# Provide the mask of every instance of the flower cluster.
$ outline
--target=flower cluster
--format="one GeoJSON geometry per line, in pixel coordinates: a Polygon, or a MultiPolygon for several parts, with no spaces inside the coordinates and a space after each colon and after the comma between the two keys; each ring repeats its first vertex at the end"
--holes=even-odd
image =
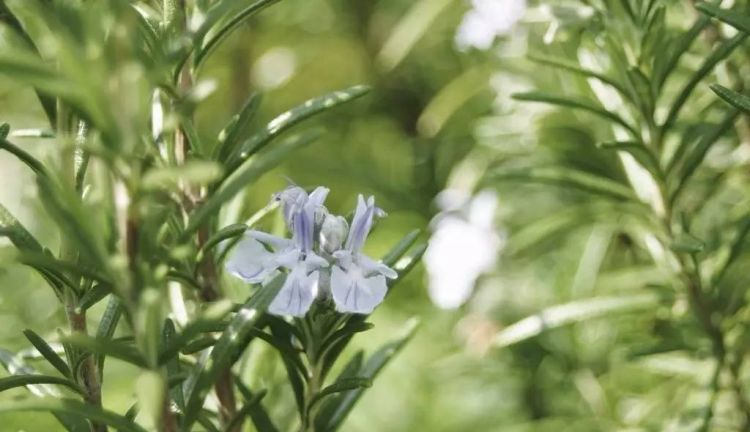
{"type": "Polygon", "coordinates": [[[332,297],[336,310],[343,313],[369,314],[381,303],[387,291],[386,278],[396,278],[396,272],[387,266],[364,255],[361,250],[372,227],[374,218],[383,216],[384,212],[375,206],[373,196],[366,199],[360,194],[350,227],[344,217],[330,213],[324,205],[329,189],[320,186],[310,193],[297,186],[290,186],[274,196],[274,200],[280,201],[286,225],[291,234],[291,240],[255,230],[248,230],[229,256],[226,267],[231,274],[249,283],[266,283],[282,271],[288,274],[279,293],[268,308],[270,314],[303,317],[317,298],[332,297]]]}

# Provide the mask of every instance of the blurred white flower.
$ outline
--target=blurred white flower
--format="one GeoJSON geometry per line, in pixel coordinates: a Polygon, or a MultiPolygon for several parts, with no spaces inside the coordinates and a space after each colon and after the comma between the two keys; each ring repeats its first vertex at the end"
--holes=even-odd
{"type": "MultiPolygon", "coordinates": [[[[424,258],[428,276],[428,288],[431,299],[439,308],[450,309],[459,307],[469,298],[480,275],[494,268],[499,251],[503,243],[494,226],[493,221],[498,198],[494,192],[487,190],[479,192],[473,199],[464,199],[461,213],[453,211],[439,215],[434,224],[432,237],[424,258]]],[[[457,206],[456,200],[461,194],[449,189],[443,192],[438,198],[438,202],[444,210],[454,210],[457,206]]]]}
{"type": "Polygon", "coordinates": [[[522,19],[526,11],[526,0],[471,0],[472,8],[465,15],[455,34],[455,43],[459,49],[464,50],[473,47],[482,50],[488,50],[492,45],[496,36],[508,35],[516,24],[522,19]]]}
{"type": "Polygon", "coordinates": [[[297,56],[291,49],[284,47],[276,47],[270,49],[257,59],[252,69],[251,74],[252,81],[254,85],[264,90],[271,90],[279,87],[285,84],[293,77],[297,70],[297,56]]]}

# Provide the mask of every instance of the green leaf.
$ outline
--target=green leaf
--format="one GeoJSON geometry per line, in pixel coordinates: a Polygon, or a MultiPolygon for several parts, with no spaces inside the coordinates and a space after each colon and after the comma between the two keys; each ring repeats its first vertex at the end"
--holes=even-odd
{"type": "MultiPolygon", "coordinates": [[[[7,237],[15,247],[23,253],[36,253],[44,250],[36,238],[0,203],[0,237],[7,237]]],[[[31,265],[31,267],[38,271],[53,289],[58,297],[62,295],[63,284],[72,288],[74,285],[63,275],[51,270],[31,265]]]]}
{"type": "MultiPolygon", "coordinates": [[[[674,203],[679,195],[683,190],[686,183],[703,161],[710,148],[716,143],[726,130],[733,126],[735,120],[739,114],[739,110],[733,109],[726,114],[722,122],[712,128],[709,132],[702,136],[696,144],[690,150],[686,151],[684,156],[680,154],[675,154],[674,161],[683,156],[683,161],[678,177],[678,181],[670,197],[670,202],[674,203]]],[[[676,166],[676,162],[668,164],[668,174],[670,166],[676,166]]]]}
{"type": "Polygon", "coordinates": [[[21,412],[25,411],[40,412],[51,412],[58,415],[64,414],[105,424],[114,428],[121,432],[147,432],[147,431],[128,419],[114,413],[77,400],[69,399],[61,399],[43,398],[41,399],[22,401],[6,401],[0,405],[0,412],[21,412]]]}
{"type": "Polygon", "coordinates": [[[661,167],[656,155],[651,150],[642,143],[633,141],[616,141],[614,142],[606,142],[598,144],[598,147],[605,149],[617,151],[622,151],[630,154],[641,166],[652,174],[656,180],[664,177],[661,167]]]}
{"type": "Polygon", "coordinates": [[[48,272],[62,275],[69,274],[74,277],[78,277],[89,278],[110,285],[111,281],[108,276],[100,273],[94,268],[90,267],[74,262],[68,262],[56,258],[49,253],[33,252],[21,252],[18,258],[19,262],[23,263],[37,269],[42,269],[48,272]]]}
{"type": "Polygon", "coordinates": [[[203,254],[224,241],[230,239],[240,236],[248,230],[247,224],[233,224],[223,228],[211,236],[204,244],[201,250],[197,256],[196,260],[201,261],[203,254]]]}
{"type": "Polygon", "coordinates": [[[118,359],[141,368],[147,368],[148,364],[141,354],[134,348],[119,342],[116,342],[110,339],[96,338],[79,333],[75,333],[65,337],[64,341],[76,347],[99,355],[118,359]]]}
{"type": "Polygon", "coordinates": [[[623,85],[615,80],[601,73],[583,68],[577,62],[573,62],[566,59],[558,58],[554,58],[540,54],[531,54],[527,57],[533,62],[552,67],[564,70],[589,78],[594,78],[612,87],[624,96],[629,99],[631,98],[631,94],[627,91],[623,85]]]}
{"type": "Polygon", "coordinates": [[[229,201],[237,194],[268,171],[275,167],[290,153],[310,143],[321,135],[319,131],[313,131],[308,133],[296,134],[270,150],[246,161],[225,180],[222,184],[190,218],[187,226],[181,235],[181,240],[186,240],[193,234],[212,216],[216,215],[223,204],[229,201]]]}
{"type": "MultiPolygon", "coordinates": [[[[27,374],[38,374],[35,370],[24,363],[16,356],[12,353],[6,350],[0,349],[0,362],[10,374],[14,375],[27,374]]],[[[66,413],[54,413],[55,417],[66,430],[70,432],[90,432],[90,426],[86,420],[66,413]]],[[[60,392],[54,387],[44,384],[30,384],[25,387],[35,396],[40,397],[46,396],[60,397],[60,392]]]]}
{"type": "Polygon", "coordinates": [[[713,69],[718,63],[727,57],[746,40],[748,34],[744,33],[740,33],[725,41],[706,58],[698,70],[693,74],[688,82],[683,87],[671,105],[669,112],[665,121],[661,128],[663,132],[669,130],[677,119],[682,108],[696,87],[713,69]]]}
{"type": "Polygon", "coordinates": [[[111,285],[103,283],[98,283],[90,289],[86,291],[80,299],[78,303],[78,307],[83,310],[87,310],[96,304],[103,299],[108,295],[112,293],[112,289],[111,285]]]}
{"type": "Polygon", "coordinates": [[[701,252],[706,248],[704,242],[688,233],[682,233],[677,236],[670,245],[670,247],[673,251],[683,253],[693,254],[701,252]]]}
{"type": "Polygon", "coordinates": [[[67,378],[63,378],[54,376],[40,375],[15,375],[10,377],[0,378],[0,392],[19,387],[42,384],[52,384],[65,386],[80,394],[83,394],[83,390],[78,385],[67,378]]]}
{"type": "Polygon", "coordinates": [[[207,161],[193,160],[181,165],[155,168],[148,170],[143,176],[141,185],[144,190],[161,190],[165,188],[177,188],[182,182],[195,185],[201,185],[208,184],[222,177],[223,171],[222,166],[215,162],[207,161]]]}
{"type": "MultiPolygon", "coordinates": [[[[171,319],[167,319],[164,324],[162,334],[162,346],[167,346],[175,340],[176,336],[176,330],[173,322],[171,319]]],[[[182,385],[176,385],[170,388],[170,399],[174,401],[181,411],[184,411],[185,403],[183,389],[182,385]]],[[[166,366],[168,381],[182,374],[182,369],[179,362],[179,359],[176,357],[166,362],[166,366]]]]}
{"type": "Polygon", "coordinates": [[[675,42],[669,51],[668,55],[664,57],[667,61],[663,62],[657,62],[658,67],[655,67],[654,75],[654,81],[657,89],[661,89],[668,78],[675,69],[680,59],[683,55],[690,47],[694,41],[703,31],[709,25],[710,21],[706,16],[701,16],[695,22],[688,31],[682,34],[675,42]]]}
{"type": "MultiPolygon", "coordinates": [[[[28,50],[39,56],[39,52],[33,40],[26,31],[24,27],[18,19],[7,6],[3,0],[0,4],[0,22],[2,22],[15,31],[27,46],[28,50]]],[[[35,89],[35,92],[51,126],[56,124],[56,104],[54,98],[35,89]]]]}
{"type": "Polygon", "coordinates": [[[613,180],[589,173],[567,169],[533,167],[529,168],[498,169],[489,174],[489,180],[500,181],[523,181],[531,183],[538,183],[571,188],[585,192],[617,200],[625,200],[633,202],[638,202],[631,189],[613,180]]]}
{"type": "MultiPolygon", "coordinates": [[[[383,346],[371,356],[363,367],[358,375],[367,379],[374,380],[377,375],[385,366],[406,344],[414,334],[419,322],[415,319],[410,319],[405,325],[401,335],[397,339],[383,346]]],[[[340,427],[345,419],[356,403],[361,397],[365,389],[363,388],[359,388],[346,391],[329,417],[320,422],[326,425],[322,430],[327,431],[335,431],[340,427]]]]}
{"type": "Polygon", "coordinates": [[[31,169],[36,175],[47,176],[46,171],[42,163],[26,152],[5,139],[0,139],[0,148],[7,151],[12,154],[31,169]]]}
{"type": "Polygon", "coordinates": [[[269,122],[263,130],[253,136],[240,147],[240,152],[230,159],[228,173],[232,172],[246,159],[260,150],[282,133],[306,119],[337,106],[349,102],[366,94],[371,90],[368,86],[358,85],[339,90],[306,101],[294,108],[281,114],[269,122]]]}
{"type": "Polygon", "coordinates": [[[628,130],[634,137],[638,137],[639,133],[636,129],[615,113],[606,110],[597,103],[593,101],[557,95],[552,95],[539,92],[529,92],[525,93],[518,93],[511,95],[515,100],[544,103],[563,107],[582,110],[596,115],[618,124],[628,130]]]}
{"type": "MultiPolygon", "coordinates": [[[[246,403],[250,408],[247,414],[250,416],[251,420],[257,431],[268,432],[278,432],[278,428],[274,425],[262,404],[261,399],[257,403],[253,404],[246,403]]],[[[235,384],[245,400],[247,401],[251,401],[255,399],[256,395],[252,392],[243,384],[241,380],[236,379],[235,384]]]]}
{"type": "Polygon", "coordinates": [[[398,259],[402,257],[413,245],[421,234],[421,230],[417,229],[410,232],[402,239],[381,258],[382,262],[389,267],[395,265],[398,259]]]}
{"type": "Polygon", "coordinates": [[[47,343],[44,339],[30,329],[25,329],[23,333],[29,341],[44,358],[56,369],[64,376],[68,378],[74,378],[67,364],[47,343]]]}
{"type": "Polygon", "coordinates": [[[90,266],[102,274],[108,277],[110,269],[109,253],[105,244],[105,240],[97,230],[96,219],[93,213],[94,210],[86,207],[81,198],[75,191],[49,177],[38,177],[37,181],[40,199],[45,208],[55,220],[61,233],[69,243],[75,245],[84,257],[88,259],[90,266]]]}
{"type": "Polygon", "coordinates": [[[186,404],[185,415],[183,419],[183,429],[189,430],[194,422],[206,396],[220,374],[230,368],[238,353],[243,349],[248,335],[278,293],[285,279],[284,275],[279,275],[275,279],[255,293],[237,312],[226,329],[221,335],[218,341],[212,350],[206,364],[197,364],[192,373],[190,381],[194,383],[191,388],[186,388],[186,404]]]}
{"type": "Polygon", "coordinates": [[[731,105],[745,112],[750,112],[750,97],[746,96],[722,86],[718,84],[711,84],[710,87],[712,91],[725,101],[731,105]]]}
{"type": "MultiPolygon", "coordinates": [[[[260,403],[267,393],[267,390],[261,390],[254,395],[251,399],[247,400],[227,424],[224,430],[229,431],[238,430],[245,418],[249,416],[251,412],[256,408],[254,407],[260,403]]],[[[266,432],[266,429],[259,429],[265,432],[266,432]]]]}
{"type": "Polygon", "coordinates": [[[742,219],[738,224],[736,237],[732,242],[730,247],[729,254],[724,262],[717,270],[712,278],[713,282],[711,286],[719,286],[723,279],[729,268],[737,259],[742,254],[744,247],[744,242],[750,232],[750,216],[746,215],[742,219]]]}
{"type": "Polygon", "coordinates": [[[11,128],[9,124],[7,123],[4,123],[0,124],[0,139],[5,140],[10,132],[11,128]]]}
{"type": "MultiPolygon", "coordinates": [[[[100,320],[96,335],[96,340],[110,340],[114,334],[115,331],[123,310],[120,300],[113,295],[109,300],[100,320]]],[[[105,356],[97,353],[96,360],[100,376],[100,382],[103,382],[103,373],[105,356]]]]}
{"type": "Polygon", "coordinates": [[[698,10],[710,16],[718,19],[744,33],[750,33],[750,16],[741,12],[728,9],[724,9],[708,3],[699,3],[695,6],[698,10]]]}
{"type": "Polygon", "coordinates": [[[0,203],[0,236],[8,238],[19,250],[30,251],[42,251],[42,246],[20,222],[0,203]]]}
{"type": "Polygon", "coordinates": [[[591,319],[610,316],[617,313],[626,313],[655,308],[659,303],[659,298],[657,294],[650,292],[641,292],[625,296],[611,297],[597,297],[579,300],[568,303],[547,308],[540,312],[506,327],[495,335],[493,343],[497,347],[505,347],[534,337],[548,330],[591,319]]]}
{"type": "Polygon", "coordinates": [[[251,94],[238,114],[234,116],[228,125],[223,129],[219,135],[219,141],[214,150],[214,160],[225,161],[238,147],[249,131],[251,122],[257,111],[262,99],[261,95],[257,93],[251,94]]]}
{"type": "Polygon", "coordinates": [[[339,393],[346,392],[352,390],[368,388],[372,386],[372,379],[365,377],[345,377],[337,380],[332,384],[324,388],[316,395],[312,398],[309,404],[310,408],[311,408],[325,398],[325,397],[339,393]]]}
{"type": "Polygon", "coordinates": [[[208,41],[203,44],[201,48],[196,54],[194,58],[194,68],[198,69],[203,62],[226,37],[246,20],[269,6],[281,0],[259,0],[240,11],[225,23],[215,32],[209,36],[208,41]]]}

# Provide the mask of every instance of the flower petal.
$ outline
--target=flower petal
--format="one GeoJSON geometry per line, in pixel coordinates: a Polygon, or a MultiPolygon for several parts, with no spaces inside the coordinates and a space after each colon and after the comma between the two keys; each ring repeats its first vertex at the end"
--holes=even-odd
{"type": "Polygon", "coordinates": [[[250,233],[246,233],[244,237],[240,240],[230,254],[226,263],[226,268],[229,273],[249,283],[258,283],[263,281],[267,275],[276,269],[274,262],[274,254],[270,252],[255,238],[250,233]]]}
{"type": "Polygon", "coordinates": [[[315,208],[322,206],[324,203],[330,190],[331,189],[324,187],[320,186],[315,188],[308,198],[308,203],[315,208]]]}
{"type": "Polygon", "coordinates": [[[398,276],[397,272],[381,262],[372,259],[363,254],[359,254],[357,257],[357,261],[362,269],[364,275],[369,275],[373,273],[377,273],[382,275],[389,279],[394,279],[398,276]]]}
{"type": "Polygon", "coordinates": [[[331,290],[335,305],[337,311],[344,313],[369,314],[382,302],[387,290],[384,276],[378,275],[368,278],[362,277],[359,272],[346,272],[340,268],[335,266],[332,270],[331,277],[331,290]]]}
{"type": "Polygon", "coordinates": [[[358,197],[358,202],[352,222],[348,237],[345,245],[347,249],[355,253],[361,250],[372,226],[373,216],[375,212],[374,197],[369,197],[366,203],[361,193],[358,197]]]}
{"type": "Polygon", "coordinates": [[[306,314],[317,294],[319,273],[317,271],[307,275],[302,266],[299,266],[288,275],[286,280],[280,291],[268,308],[268,312],[275,315],[300,317],[306,314]]]}
{"type": "Polygon", "coordinates": [[[245,235],[256,239],[262,243],[272,247],[274,250],[278,251],[290,248],[294,244],[291,240],[280,237],[263,232],[254,230],[249,230],[245,235]]]}

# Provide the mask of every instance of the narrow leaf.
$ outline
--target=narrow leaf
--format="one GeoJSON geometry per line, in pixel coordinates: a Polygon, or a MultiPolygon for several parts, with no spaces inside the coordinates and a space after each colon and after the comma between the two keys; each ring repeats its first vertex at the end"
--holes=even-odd
{"type": "Polygon", "coordinates": [[[696,87],[713,69],[718,63],[727,57],[739,46],[745,41],[748,35],[747,33],[740,33],[725,41],[706,58],[698,70],[691,77],[689,81],[685,84],[680,92],[671,105],[667,118],[662,126],[662,130],[666,131],[670,129],[677,119],[681,110],[696,87]]]}
{"type": "Polygon", "coordinates": [[[639,136],[638,131],[618,115],[603,108],[595,102],[587,100],[568,97],[537,92],[529,92],[527,93],[518,93],[511,95],[514,99],[522,101],[537,102],[549,104],[568,108],[579,109],[596,115],[611,121],[625,128],[635,137],[639,136]]]}
{"type": "Polygon", "coordinates": [[[96,338],[77,333],[70,335],[65,338],[65,342],[79,348],[99,355],[118,359],[139,367],[146,368],[147,362],[138,351],[134,348],[112,340],[96,338]]]}
{"type": "Polygon", "coordinates": [[[633,141],[618,141],[614,142],[605,142],[598,145],[599,148],[625,152],[631,155],[642,167],[648,171],[657,179],[663,178],[663,175],[661,167],[656,155],[647,147],[641,143],[633,141]]]}
{"type": "MultiPolygon", "coordinates": [[[[247,414],[249,415],[251,420],[257,431],[268,432],[278,432],[278,428],[274,425],[262,404],[261,399],[257,403],[253,404],[246,403],[250,408],[247,414]]],[[[252,392],[237,378],[235,382],[238,389],[246,401],[252,401],[257,396],[252,392]]]]}
{"type": "Polygon", "coordinates": [[[397,260],[403,256],[413,245],[416,241],[421,233],[421,230],[417,229],[410,232],[402,239],[381,258],[382,262],[389,267],[395,265],[397,260]]]}
{"type": "MultiPolygon", "coordinates": [[[[96,335],[96,340],[109,340],[113,336],[122,313],[122,308],[120,300],[113,295],[109,300],[100,320],[96,335]]],[[[96,354],[96,360],[100,376],[100,383],[103,379],[103,375],[105,355],[96,354]]]]}
{"type": "Polygon", "coordinates": [[[357,85],[308,100],[294,108],[281,114],[268,123],[264,129],[252,137],[241,146],[240,153],[231,160],[228,172],[232,172],[246,159],[260,150],[276,137],[282,133],[306,119],[319,113],[361,97],[370,91],[369,86],[357,85]]]}
{"type": "Polygon", "coordinates": [[[718,19],[744,33],[750,33],[750,16],[741,12],[722,8],[708,3],[699,3],[695,7],[702,12],[710,16],[718,19]]]}
{"type": "Polygon", "coordinates": [[[105,424],[114,428],[121,432],[148,432],[128,419],[112,412],[102,409],[81,401],[72,399],[59,399],[43,398],[41,399],[22,401],[7,401],[0,405],[0,412],[18,412],[22,411],[43,412],[50,412],[60,415],[65,414],[92,421],[105,424]]]}
{"type": "Polygon", "coordinates": [[[750,97],[746,96],[722,86],[718,84],[711,84],[710,87],[718,96],[731,105],[745,112],[750,112],[750,97]]]}
{"type": "Polygon", "coordinates": [[[250,414],[261,401],[267,393],[265,390],[262,390],[257,393],[250,399],[242,405],[235,415],[227,424],[225,428],[226,431],[230,431],[237,430],[241,425],[246,417],[248,417],[250,414]]]}
{"type": "MultiPolygon", "coordinates": [[[[406,344],[415,333],[418,323],[417,319],[411,319],[406,323],[401,335],[393,341],[383,346],[370,357],[360,372],[361,377],[373,380],[377,375],[385,366],[406,344]]],[[[343,393],[343,397],[329,419],[325,422],[326,426],[323,430],[328,431],[335,431],[340,427],[345,419],[356,403],[361,397],[365,389],[363,388],[359,388],[343,393]]]]}
{"type": "Polygon", "coordinates": [[[61,385],[69,388],[80,394],[83,394],[82,389],[76,384],[68,379],[54,376],[40,375],[15,375],[10,377],[0,378],[0,392],[14,388],[27,386],[31,385],[46,384],[61,385]]]}
{"type": "Polygon", "coordinates": [[[245,138],[245,136],[248,132],[251,122],[260,105],[262,97],[257,93],[252,93],[238,114],[234,116],[228,125],[223,129],[219,135],[219,142],[214,149],[214,159],[220,161],[225,161],[237,148],[245,138]]]}
{"type": "MultiPolygon", "coordinates": [[[[699,140],[684,156],[684,161],[678,177],[678,182],[671,195],[670,201],[674,202],[682,191],[686,183],[703,161],[710,148],[716,143],[726,130],[733,126],[735,120],[739,114],[739,110],[733,109],[726,114],[722,122],[712,128],[710,132],[702,136],[699,140]]],[[[675,159],[684,155],[676,154],[675,159]]]]}
{"type": "Polygon", "coordinates": [[[190,219],[180,238],[185,240],[198,230],[198,228],[212,216],[217,214],[222,205],[230,200],[237,194],[268,171],[275,167],[291,152],[308,144],[320,136],[319,130],[306,133],[294,135],[267,152],[246,161],[230,176],[220,186],[201,207],[197,209],[190,219]]]}
{"type": "Polygon", "coordinates": [[[255,293],[235,315],[227,328],[221,335],[218,341],[212,350],[209,359],[205,365],[198,364],[191,374],[194,378],[194,384],[191,389],[186,389],[186,406],[182,429],[189,430],[193,424],[207,394],[219,375],[231,366],[234,359],[242,348],[241,344],[246,341],[247,335],[254,327],[257,321],[264,313],[281,288],[285,279],[284,275],[279,275],[275,279],[255,293]]]}
{"type": "Polygon", "coordinates": [[[213,50],[234,30],[246,20],[264,9],[281,0],[259,0],[240,11],[224,24],[214,33],[210,36],[208,40],[195,55],[194,62],[194,67],[197,69],[213,50]]]}
{"type": "Polygon", "coordinates": [[[310,402],[310,407],[312,407],[327,396],[352,390],[368,388],[372,386],[372,379],[365,377],[346,377],[338,380],[332,384],[322,389],[310,402]]]}
{"type": "Polygon", "coordinates": [[[512,180],[546,184],[563,187],[567,187],[617,200],[638,201],[631,189],[611,179],[583,172],[556,168],[534,168],[510,169],[499,169],[489,174],[489,180],[502,181],[512,180]]]}
{"type": "Polygon", "coordinates": [[[615,297],[599,297],[579,300],[564,304],[550,307],[505,328],[495,335],[493,343],[497,347],[505,347],[534,337],[545,331],[570,324],[600,317],[611,316],[617,313],[627,313],[656,307],[659,303],[659,297],[653,293],[647,292],[627,296],[615,297]]]}
{"type": "Polygon", "coordinates": [[[589,78],[596,79],[614,88],[625,97],[629,98],[632,97],[622,84],[602,73],[586,69],[580,66],[578,63],[567,60],[568,59],[554,58],[539,54],[531,54],[527,57],[532,61],[544,65],[564,70],[589,78]]]}
{"type": "Polygon", "coordinates": [[[73,378],[72,374],[67,364],[47,343],[44,339],[30,329],[23,330],[23,333],[29,341],[44,358],[56,369],[64,376],[68,378],[73,378]]]}

